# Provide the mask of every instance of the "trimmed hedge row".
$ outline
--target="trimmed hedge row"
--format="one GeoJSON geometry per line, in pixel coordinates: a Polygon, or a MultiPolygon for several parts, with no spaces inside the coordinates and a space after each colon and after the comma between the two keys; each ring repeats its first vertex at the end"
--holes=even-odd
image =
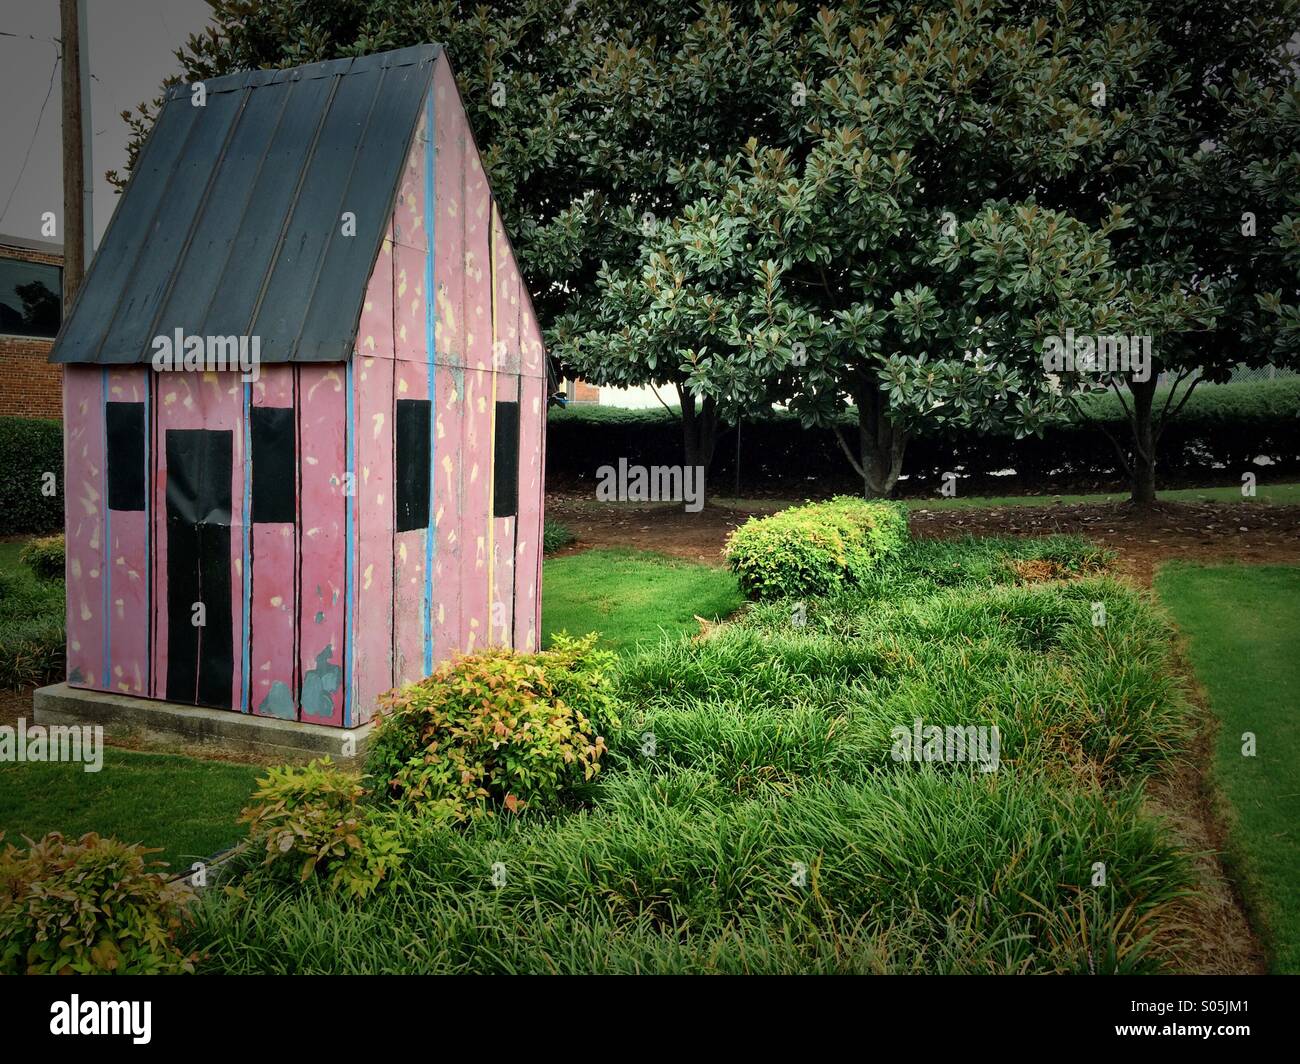
{"type": "MultiPolygon", "coordinates": [[[[1300,471],[1300,377],[1283,380],[1200,386],[1162,437],[1159,457],[1161,482],[1235,480],[1241,471],[1256,470],[1255,457],[1271,458],[1270,475],[1300,471]]],[[[1037,486],[1123,481],[1125,477],[1111,442],[1098,424],[1076,422],[1048,429],[1042,438],[948,433],[919,437],[909,444],[904,466],[908,489],[937,490],[945,471],[978,480],[1014,468],[1018,485],[1037,486]]],[[[599,466],[616,463],[619,457],[643,466],[681,463],[681,431],[674,415],[659,407],[641,410],[593,407],[553,408],[548,421],[547,474],[549,484],[590,482],[599,466]]],[[[743,487],[806,482],[855,492],[861,488],[830,429],[803,429],[790,413],[775,411],[767,417],[742,423],[740,442],[743,487]]],[[[1128,440],[1128,426],[1116,396],[1108,391],[1084,398],[1086,412],[1121,442],[1128,440]]],[[[725,491],[732,484],[735,468],[735,433],[726,430],[719,443],[710,477],[725,491]]],[[[846,407],[842,424],[856,432],[855,412],[846,407]]],[[[1163,404],[1165,393],[1157,393],[1156,409],[1163,404]]]]}
{"type": "Polygon", "coordinates": [[[59,420],[1,417],[0,425],[0,535],[19,533],[50,533],[62,530],[64,505],[62,424],[59,420]],[[46,472],[55,473],[55,493],[46,496],[42,491],[46,472]]]}

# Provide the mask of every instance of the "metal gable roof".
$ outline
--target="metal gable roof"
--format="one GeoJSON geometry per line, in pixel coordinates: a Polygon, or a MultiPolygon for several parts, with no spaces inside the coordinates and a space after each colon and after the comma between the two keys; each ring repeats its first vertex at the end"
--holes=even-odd
{"type": "Polygon", "coordinates": [[[422,46],[288,69],[248,71],[205,81],[206,104],[194,107],[188,83],[172,87],[49,360],[62,363],[128,364],[149,362],[156,335],[259,336],[262,362],[341,361],[350,357],[365,289],[390,217],[402,171],[430,84],[439,45],[422,46]],[[342,213],[355,213],[356,235],[342,235],[342,213]]]}

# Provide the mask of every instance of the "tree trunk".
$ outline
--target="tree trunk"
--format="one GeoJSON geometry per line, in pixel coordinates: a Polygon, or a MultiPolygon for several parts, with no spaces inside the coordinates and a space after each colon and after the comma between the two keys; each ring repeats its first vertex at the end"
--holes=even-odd
{"type": "Polygon", "coordinates": [[[682,422],[685,465],[690,466],[701,466],[707,476],[713,458],[718,432],[716,401],[710,396],[697,403],[697,397],[684,387],[678,386],[682,422]]]}
{"type": "Polygon", "coordinates": [[[1128,386],[1133,398],[1133,408],[1130,420],[1134,439],[1133,460],[1131,470],[1131,501],[1134,506],[1146,508],[1156,503],[1156,446],[1157,438],[1152,413],[1157,374],[1152,372],[1148,381],[1140,382],[1129,379],[1128,386]]]}
{"type": "Polygon", "coordinates": [[[864,482],[864,494],[866,498],[892,498],[901,471],[908,437],[889,417],[887,396],[877,387],[872,387],[854,396],[858,411],[861,464],[860,472],[864,482]]]}

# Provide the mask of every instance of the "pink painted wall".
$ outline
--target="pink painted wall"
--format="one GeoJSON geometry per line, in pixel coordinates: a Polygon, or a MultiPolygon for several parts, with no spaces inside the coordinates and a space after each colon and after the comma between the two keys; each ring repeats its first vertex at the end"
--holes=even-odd
{"type": "Polygon", "coordinates": [[[466,295],[467,289],[466,230],[467,160],[473,149],[463,117],[454,113],[457,102],[454,83],[441,63],[435,70],[433,91],[435,112],[434,239],[434,304],[435,368],[433,485],[435,517],[433,655],[440,662],[466,647],[471,629],[466,610],[463,565],[474,563],[473,541],[467,551],[462,504],[466,415],[466,295]]]}
{"type": "Polygon", "coordinates": [[[444,117],[439,131],[456,144],[462,161],[463,202],[459,205],[463,269],[457,272],[451,263],[447,273],[459,272],[462,287],[462,319],[456,339],[448,347],[463,368],[464,399],[461,425],[459,518],[461,546],[460,590],[462,650],[470,651],[490,645],[491,593],[491,479],[494,406],[493,342],[490,226],[493,202],[486,176],[448,64],[441,57],[435,69],[433,90],[439,114],[444,117]]]}
{"type": "Polygon", "coordinates": [[[381,692],[424,675],[433,663],[494,644],[535,650],[539,640],[545,366],[537,320],[492,197],[446,56],[437,61],[432,91],[404,167],[390,223],[368,282],[350,363],[263,366],[260,380],[247,385],[234,374],[157,374],[145,367],[68,366],[64,374],[69,683],[165,698],[168,672],[167,593],[166,432],[176,429],[228,429],[232,435],[230,618],[234,644],[231,709],[335,726],[353,727],[370,719],[381,692]],[[248,514],[251,410],[265,406],[295,409],[295,521],[252,523],[248,514]],[[395,534],[395,421],[400,399],[431,401],[431,526],[395,534]],[[146,511],[122,513],[107,510],[105,402],[146,404],[146,511]],[[496,402],[520,403],[518,516],[492,516],[496,402]]]}
{"type": "MultiPolygon", "coordinates": [[[[250,583],[249,710],[256,714],[296,720],[298,689],[294,650],[296,631],[296,591],[298,531],[297,522],[255,522],[250,533],[250,583]]],[[[259,380],[252,385],[251,404],[259,408],[290,408],[294,407],[295,367],[291,365],[263,366],[259,380]]]]}
{"type": "Polygon", "coordinates": [[[393,225],[391,220],[366,289],[352,364],[351,456],[353,477],[352,520],[353,562],[350,573],[351,600],[349,644],[350,700],[347,723],[352,726],[369,720],[379,695],[393,686],[394,481],[393,440],[395,413],[393,225]]]}
{"type": "Polygon", "coordinates": [[[107,499],[105,456],[104,370],[96,366],[67,366],[63,376],[64,423],[64,477],[67,605],[66,623],[68,680],[72,685],[105,690],[112,689],[106,664],[105,644],[107,629],[106,585],[107,499]]]}
{"type": "MultiPolygon", "coordinates": [[[[114,691],[137,695],[147,694],[149,665],[148,620],[149,616],[148,597],[149,582],[148,561],[147,511],[111,511],[109,520],[108,589],[110,626],[109,635],[110,682],[114,691]]],[[[106,379],[108,402],[145,403],[149,381],[144,371],[134,367],[108,371],[106,379]]]]}
{"type": "Polygon", "coordinates": [[[347,506],[346,491],[348,410],[346,385],[348,368],[344,364],[298,365],[299,467],[299,522],[300,532],[298,618],[299,720],[337,726],[343,723],[346,686],[344,674],[347,656],[345,629],[347,506]]]}

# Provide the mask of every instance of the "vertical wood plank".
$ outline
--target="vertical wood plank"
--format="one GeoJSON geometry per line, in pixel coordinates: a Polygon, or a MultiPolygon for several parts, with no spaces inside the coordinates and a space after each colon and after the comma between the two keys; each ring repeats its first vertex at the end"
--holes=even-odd
{"type": "Polygon", "coordinates": [[[68,683],[74,686],[103,690],[107,683],[104,647],[107,620],[103,595],[107,584],[104,563],[106,535],[105,428],[103,375],[100,367],[66,365],[63,376],[63,410],[65,430],[63,484],[59,485],[65,496],[65,525],[67,602],[66,609],[68,683]]]}

